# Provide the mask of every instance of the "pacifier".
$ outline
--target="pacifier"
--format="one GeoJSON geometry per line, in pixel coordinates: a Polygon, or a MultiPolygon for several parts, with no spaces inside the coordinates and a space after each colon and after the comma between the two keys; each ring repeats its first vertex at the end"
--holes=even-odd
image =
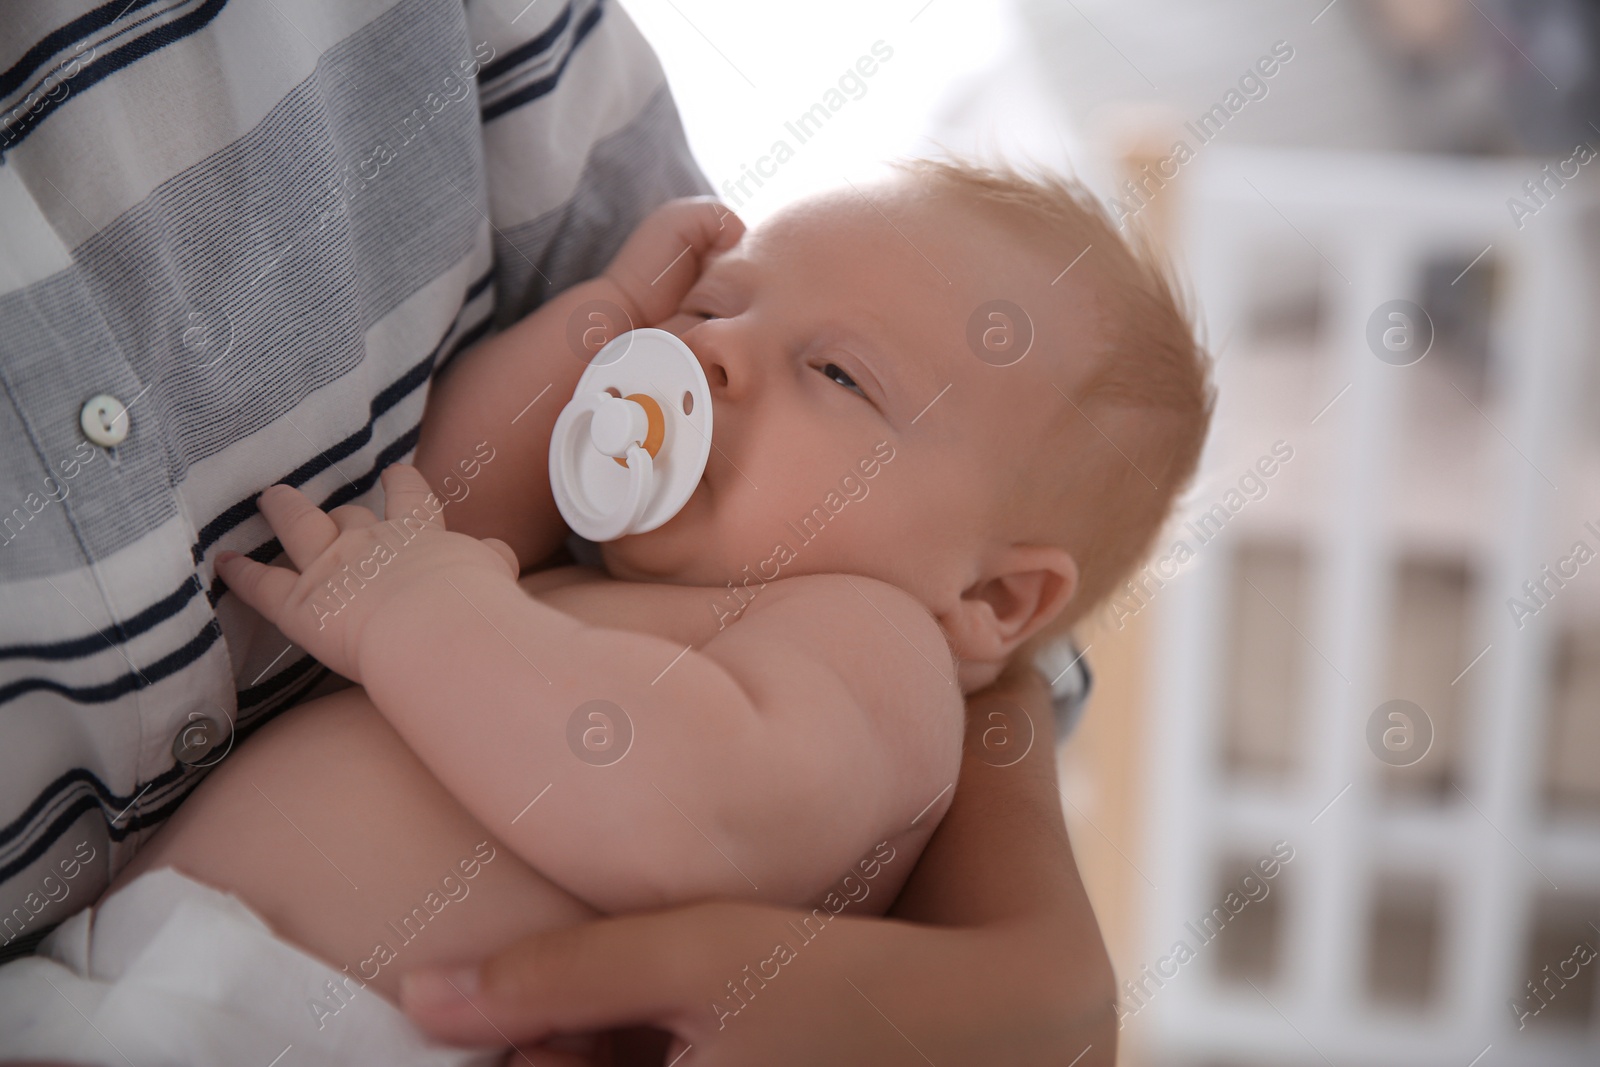
{"type": "Polygon", "coordinates": [[[620,334],[596,353],[554,426],[549,456],[550,484],[559,511],[574,532],[590,541],[604,542],[658,528],[683,509],[698,484],[708,461],[712,431],[712,406],[708,383],[701,365],[687,345],[674,335],[660,329],[644,328],[620,334]]]}

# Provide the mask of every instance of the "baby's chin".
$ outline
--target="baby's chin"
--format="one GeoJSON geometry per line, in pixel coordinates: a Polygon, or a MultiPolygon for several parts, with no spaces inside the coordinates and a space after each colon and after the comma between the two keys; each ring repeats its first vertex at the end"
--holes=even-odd
{"type": "Polygon", "coordinates": [[[645,533],[626,536],[599,546],[603,564],[609,576],[620,580],[666,582],[677,584],[718,584],[720,580],[709,576],[715,565],[714,545],[717,539],[707,525],[706,488],[703,481],[679,513],[657,529],[645,533]]]}
{"type": "Polygon", "coordinates": [[[719,584],[717,562],[704,540],[685,535],[689,532],[672,529],[670,523],[658,530],[626,537],[600,545],[600,552],[605,569],[612,578],[628,581],[645,581],[692,585],[719,584]]]}

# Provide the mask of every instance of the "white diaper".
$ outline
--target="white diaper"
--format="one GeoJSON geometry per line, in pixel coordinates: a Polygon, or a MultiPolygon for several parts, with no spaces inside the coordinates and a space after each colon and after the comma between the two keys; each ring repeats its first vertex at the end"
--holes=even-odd
{"type": "Polygon", "coordinates": [[[273,934],[266,923],[236,898],[196,882],[169,868],[142,875],[97,905],[70,918],[40,943],[38,954],[0,966],[0,1061],[28,1056],[118,1067],[130,1063],[143,1067],[344,1067],[365,1064],[405,1067],[482,1067],[503,1062],[504,1051],[464,1050],[431,1045],[397,1008],[371,990],[357,990],[334,1016],[312,1010],[312,1002],[328,1003],[328,981],[338,984],[344,975],[273,934]]]}

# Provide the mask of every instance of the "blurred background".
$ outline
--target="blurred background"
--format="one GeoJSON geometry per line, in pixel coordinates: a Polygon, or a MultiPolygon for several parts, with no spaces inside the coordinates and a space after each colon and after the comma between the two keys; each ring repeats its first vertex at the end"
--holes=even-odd
{"type": "Polygon", "coordinates": [[[1064,813],[1120,978],[1122,1063],[1147,1067],[1600,1065],[1600,376],[1596,321],[1600,111],[1600,2],[1466,0],[910,0],[758,5],[719,0],[623,0],[664,61],[698,159],[724,198],[752,222],[802,194],[876,173],[884,159],[946,148],[1070,170],[1167,246],[1191,289],[1216,363],[1221,403],[1202,470],[1151,561],[1078,635],[1098,679],[1091,706],[1061,754],[1064,813]]]}

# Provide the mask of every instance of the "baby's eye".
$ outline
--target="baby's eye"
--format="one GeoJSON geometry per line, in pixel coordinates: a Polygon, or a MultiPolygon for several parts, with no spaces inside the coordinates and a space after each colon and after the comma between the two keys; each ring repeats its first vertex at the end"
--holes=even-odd
{"type": "Polygon", "coordinates": [[[822,368],[822,372],[825,376],[864,397],[865,393],[849,374],[844,371],[836,364],[829,362],[822,368]]]}

